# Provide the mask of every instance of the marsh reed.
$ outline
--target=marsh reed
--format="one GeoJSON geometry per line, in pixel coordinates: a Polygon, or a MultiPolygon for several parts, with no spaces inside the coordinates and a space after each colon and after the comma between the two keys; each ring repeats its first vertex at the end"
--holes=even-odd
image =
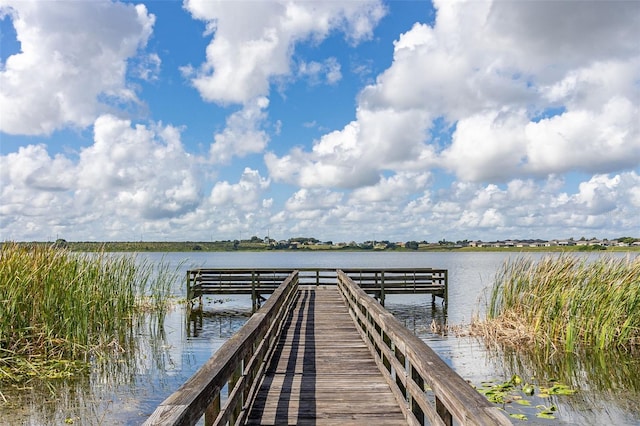
{"type": "Polygon", "coordinates": [[[640,349],[640,256],[615,258],[608,256],[601,256],[594,259],[563,254],[558,256],[547,256],[536,262],[525,256],[506,261],[498,272],[488,300],[486,321],[476,321],[472,326],[473,332],[497,340],[508,341],[519,346],[540,346],[572,352],[578,347],[601,349],[614,348],[632,350],[640,349]]]}
{"type": "Polygon", "coordinates": [[[77,360],[86,361],[97,349],[117,345],[131,333],[135,317],[143,311],[163,312],[167,308],[171,275],[166,265],[156,266],[149,262],[139,261],[132,255],[117,255],[101,253],[80,254],[57,248],[40,246],[28,247],[8,242],[0,246],[0,376],[8,376],[17,364],[39,360],[77,360]]]}

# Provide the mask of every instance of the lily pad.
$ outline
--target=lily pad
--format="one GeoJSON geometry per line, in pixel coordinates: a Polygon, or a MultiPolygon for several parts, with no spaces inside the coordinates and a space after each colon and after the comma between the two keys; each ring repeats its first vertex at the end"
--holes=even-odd
{"type": "Polygon", "coordinates": [[[540,412],[536,414],[536,417],[546,419],[555,419],[556,417],[554,415],[546,413],[547,412],[540,412]]]}
{"type": "Polygon", "coordinates": [[[520,420],[526,421],[529,419],[523,414],[521,414],[513,413],[508,415],[511,417],[520,420]]]}

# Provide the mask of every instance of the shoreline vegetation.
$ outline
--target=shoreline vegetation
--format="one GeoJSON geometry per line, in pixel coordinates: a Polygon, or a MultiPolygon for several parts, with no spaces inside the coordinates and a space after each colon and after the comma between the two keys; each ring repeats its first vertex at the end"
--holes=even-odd
{"type": "Polygon", "coordinates": [[[569,245],[534,246],[522,245],[490,246],[474,246],[468,242],[461,242],[457,243],[442,241],[435,243],[418,242],[392,243],[387,241],[358,243],[346,243],[334,244],[330,242],[321,242],[312,238],[305,238],[293,239],[286,242],[266,242],[253,236],[251,240],[201,241],[131,241],[97,242],[92,241],[76,242],[59,239],[54,242],[35,241],[31,242],[0,242],[0,246],[7,244],[30,248],[43,247],[62,248],[71,252],[102,253],[149,252],[167,253],[172,252],[215,252],[238,251],[299,251],[310,252],[319,251],[352,252],[356,251],[365,252],[393,251],[400,252],[536,252],[587,252],[591,251],[622,252],[640,252],[640,245],[632,243],[640,240],[640,238],[625,238],[630,242],[626,245],[612,246],[579,244],[581,240],[569,245]]]}
{"type": "MultiPolygon", "coordinates": [[[[253,240],[230,242],[69,242],[60,239],[55,242],[0,242],[0,381],[21,382],[34,376],[47,377],[72,374],[87,368],[90,359],[123,349],[131,336],[140,315],[155,315],[159,325],[170,304],[170,288],[178,273],[163,263],[156,264],[136,260],[135,252],[275,251],[268,243],[253,240]]],[[[534,262],[523,255],[507,261],[497,273],[488,304],[486,321],[473,321],[470,333],[491,342],[510,342],[521,348],[563,350],[567,352],[586,348],[640,350],[640,254],[614,258],[605,254],[594,261],[571,256],[567,252],[583,251],[585,246],[553,247],[440,247],[419,247],[415,250],[405,247],[387,248],[379,251],[461,251],[562,252],[534,262]]],[[[313,244],[290,250],[378,251],[355,246],[338,248],[331,244],[313,244]]],[[[606,251],[640,251],[640,246],[607,247],[606,251]]]]}
{"type": "Polygon", "coordinates": [[[497,274],[487,302],[486,318],[473,320],[470,334],[483,337],[487,341],[503,344],[523,351],[545,349],[547,353],[559,351],[569,353],[586,350],[621,350],[633,352],[640,350],[640,256],[611,257],[606,255],[595,259],[579,258],[565,254],[544,256],[539,262],[523,256],[505,261],[497,274]]]}
{"type": "Polygon", "coordinates": [[[170,287],[177,275],[164,263],[157,264],[137,260],[134,254],[75,253],[65,248],[56,248],[50,244],[32,245],[5,243],[0,246],[0,382],[18,383],[37,378],[57,378],[68,377],[87,371],[91,359],[103,357],[124,350],[134,335],[137,322],[144,315],[154,315],[159,325],[163,322],[163,317],[170,305],[170,287]]]}

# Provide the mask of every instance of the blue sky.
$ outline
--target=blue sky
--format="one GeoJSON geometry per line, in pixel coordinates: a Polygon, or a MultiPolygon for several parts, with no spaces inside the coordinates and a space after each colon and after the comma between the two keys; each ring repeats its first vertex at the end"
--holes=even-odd
{"type": "Polygon", "coordinates": [[[640,1],[346,1],[342,2],[218,1],[0,1],[0,238],[4,240],[218,240],[270,236],[279,240],[304,235],[332,241],[545,238],[640,236],[640,1]]]}

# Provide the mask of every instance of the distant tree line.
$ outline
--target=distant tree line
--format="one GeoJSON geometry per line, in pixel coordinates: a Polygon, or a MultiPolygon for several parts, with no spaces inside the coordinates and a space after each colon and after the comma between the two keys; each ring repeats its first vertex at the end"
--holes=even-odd
{"type": "MultiPolygon", "coordinates": [[[[42,245],[52,246],[56,248],[82,252],[94,252],[98,251],[113,252],[124,252],[131,251],[146,252],[217,251],[302,250],[404,250],[412,251],[423,250],[452,250],[468,247],[472,249],[492,247],[504,247],[508,245],[503,242],[484,243],[466,240],[450,241],[444,238],[436,242],[412,240],[404,242],[395,242],[387,240],[369,240],[359,243],[354,241],[334,243],[333,241],[322,241],[313,237],[294,237],[287,240],[281,240],[277,241],[268,237],[261,238],[257,236],[253,236],[248,239],[192,242],[186,241],[179,242],[173,241],[72,242],[59,237],[55,242],[23,242],[19,244],[35,246],[42,245]]],[[[606,240],[588,239],[582,236],[578,241],[571,238],[564,240],[572,242],[572,250],[585,251],[609,249],[613,241],[615,246],[625,246],[639,249],[640,238],[623,236],[612,240],[606,240]]],[[[521,249],[528,246],[525,240],[519,244],[517,240],[507,240],[510,247],[521,249]]],[[[549,250],[549,246],[542,246],[542,240],[532,240],[542,250],[549,250]]],[[[567,244],[560,249],[568,249],[567,244]]]]}

